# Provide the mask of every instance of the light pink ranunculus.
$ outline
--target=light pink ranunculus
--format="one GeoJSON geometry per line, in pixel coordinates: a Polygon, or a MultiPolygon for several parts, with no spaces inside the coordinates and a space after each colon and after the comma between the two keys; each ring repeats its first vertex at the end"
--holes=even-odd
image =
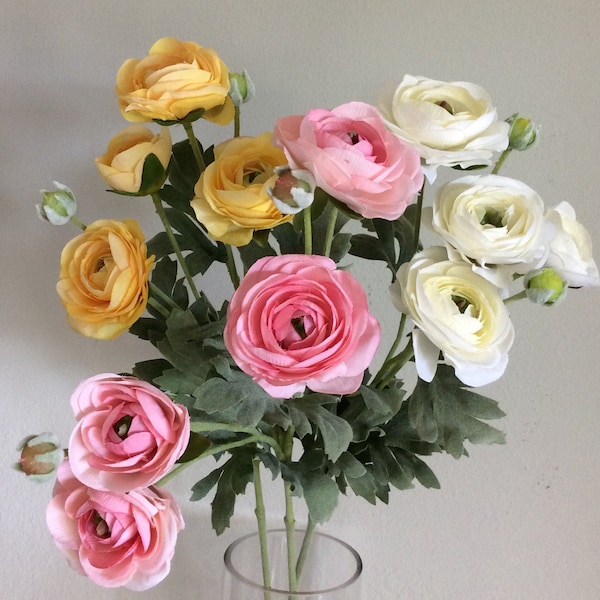
{"type": "Polygon", "coordinates": [[[371,362],[380,338],[380,325],[369,312],[366,295],[360,284],[347,271],[337,270],[332,259],[314,255],[283,255],[259,259],[250,269],[231,298],[224,335],[225,343],[238,366],[249,375],[268,393],[275,398],[287,398],[304,391],[306,386],[316,392],[339,394],[353,393],[360,386],[364,371],[371,362]]]}
{"type": "Polygon", "coordinates": [[[48,506],[46,514],[47,525],[56,545],[65,555],[71,567],[98,585],[106,587],[124,587],[136,591],[145,590],[156,585],[166,577],[169,572],[178,533],[184,526],[182,515],[174,498],[165,490],[155,487],[146,488],[125,493],[95,490],[83,484],[73,474],[67,459],[59,466],[52,499],[48,506]]]}
{"type": "Polygon", "coordinates": [[[357,213],[366,218],[380,218],[391,220],[398,218],[413,201],[423,182],[423,175],[418,152],[410,145],[400,140],[388,131],[382,118],[374,107],[360,102],[350,102],[332,110],[314,109],[304,115],[288,116],[277,121],[275,129],[275,142],[281,145],[292,168],[308,170],[313,176],[318,186],[357,213]]]}
{"type": "Polygon", "coordinates": [[[190,428],[187,409],[181,405],[174,403],[165,393],[148,383],[135,378],[110,374],[101,374],[84,380],[76,389],[71,398],[71,405],[78,422],[72,433],[69,444],[69,456],[73,473],[84,483],[96,489],[125,492],[153,484],[169,471],[176,461],[183,453],[188,443],[190,428]]]}

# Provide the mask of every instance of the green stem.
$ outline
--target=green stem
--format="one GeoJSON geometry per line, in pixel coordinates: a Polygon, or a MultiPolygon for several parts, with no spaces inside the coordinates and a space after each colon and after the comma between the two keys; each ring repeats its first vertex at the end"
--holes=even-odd
{"type": "Polygon", "coordinates": [[[527,297],[527,293],[526,290],[523,290],[509,297],[504,300],[504,304],[506,304],[519,300],[523,299],[527,297]]]}
{"type": "Polygon", "coordinates": [[[302,572],[314,535],[316,527],[316,523],[309,517],[308,522],[296,564],[296,577],[297,581],[300,580],[302,572]]]}
{"type": "Polygon", "coordinates": [[[229,275],[235,290],[239,287],[240,281],[236,266],[232,248],[229,244],[225,244],[227,256],[226,264],[229,275]]]}
{"type": "Polygon", "coordinates": [[[253,475],[255,495],[255,513],[257,521],[260,547],[263,584],[265,588],[264,595],[264,600],[270,600],[271,597],[269,589],[271,585],[270,567],[269,563],[267,535],[266,514],[261,480],[260,475],[260,459],[254,458],[252,462],[253,466],[253,475]]]}
{"type": "Polygon", "coordinates": [[[380,389],[384,389],[390,382],[394,378],[396,374],[404,365],[409,360],[414,356],[414,350],[412,342],[411,340],[402,351],[391,359],[385,362],[382,368],[380,377],[376,383],[375,386],[380,389]]]}
{"type": "Polygon", "coordinates": [[[240,107],[236,105],[234,109],[234,137],[239,137],[240,135],[240,107]]]}
{"type": "Polygon", "coordinates": [[[193,127],[192,123],[186,122],[185,121],[182,123],[189,141],[193,153],[201,174],[204,171],[206,167],[199,144],[194,134],[193,127]]]}
{"type": "Polygon", "coordinates": [[[148,304],[157,311],[164,317],[167,318],[170,316],[170,312],[161,304],[154,298],[152,296],[148,297],[148,304]]]}
{"type": "Polygon", "coordinates": [[[405,313],[402,313],[400,319],[396,337],[391,346],[379,370],[376,374],[373,380],[373,384],[375,385],[383,374],[385,366],[391,359],[395,353],[399,345],[403,335],[405,323],[407,318],[405,313]]]}
{"type": "Polygon", "coordinates": [[[150,289],[152,296],[158,299],[162,300],[162,302],[171,308],[181,310],[181,307],[175,303],[173,299],[167,294],[162,291],[156,284],[150,282],[150,289]]]}
{"type": "Polygon", "coordinates": [[[303,210],[304,222],[304,242],[305,254],[308,255],[312,254],[312,229],[311,210],[310,206],[303,210]]]}
{"type": "MultiPolygon", "coordinates": [[[[288,590],[290,593],[288,600],[293,600],[297,588],[296,567],[295,535],[295,522],[292,492],[292,484],[288,481],[284,481],[285,507],[285,515],[284,520],[286,533],[287,549],[288,583],[288,590]]],[[[290,426],[284,433],[283,445],[283,453],[282,457],[283,461],[287,462],[291,461],[292,457],[294,434],[294,428],[290,426]]]]}
{"type": "Polygon", "coordinates": [[[418,251],[419,247],[419,243],[422,213],[425,183],[424,183],[420,190],[417,197],[417,212],[415,217],[414,230],[413,255],[418,251]]]}
{"type": "Polygon", "coordinates": [[[491,174],[498,174],[498,173],[504,162],[512,150],[512,148],[508,148],[503,151],[491,172],[491,174]]]}
{"type": "Polygon", "coordinates": [[[73,216],[70,218],[70,222],[71,222],[80,228],[84,231],[86,230],[87,226],[75,216],[73,216]]]}
{"type": "Polygon", "coordinates": [[[188,267],[175,236],[158,193],[153,193],[152,197],[156,211],[163,224],[165,231],[178,260],[191,291],[197,301],[201,297],[196,287],[188,267]]]}
{"type": "Polygon", "coordinates": [[[324,247],[324,256],[329,257],[331,250],[334,235],[338,212],[339,208],[332,206],[330,212],[324,247]]]}

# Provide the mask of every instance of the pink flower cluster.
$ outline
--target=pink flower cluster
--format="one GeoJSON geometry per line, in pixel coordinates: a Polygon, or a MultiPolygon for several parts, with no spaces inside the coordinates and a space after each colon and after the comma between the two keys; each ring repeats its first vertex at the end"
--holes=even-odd
{"type": "Polygon", "coordinates": [[[52,499],[47,509],[47,524],[56,544],[66,555],[70,565],[99,585],[107,587],[123,586],[136,591],[148,589],[161,581],[168,574],[178,532],[185,526],[177,503],[169,493],[153,485],[170,470],[187,446],[190,428],[187,410],[182,406],[173,403],[167,395],[153,386],[135,378],[109,374],[103,374],[88,379],[80,384],[70,400],[77,422],[69,443],[69,458],[60,465],[52,499]]]}

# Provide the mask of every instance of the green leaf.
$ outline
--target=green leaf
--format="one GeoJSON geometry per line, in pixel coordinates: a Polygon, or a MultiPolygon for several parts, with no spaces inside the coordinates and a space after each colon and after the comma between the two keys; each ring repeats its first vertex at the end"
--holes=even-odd
{"type": "Polygon", "coordinates": [[[158,191],[162,186],[166,178],[166,172],[159,158],[154,153],[150,153],[145,157],[142,173],[140,188],[136,195],[144,196],[158,191]]]}
{"type": "Polygon", "coordinates": [[[149,383],[153,383],[158,378],[163,375],[164,372],[172,368],[171,364],[167,361],[165,359],[159,358],[136,363],[132,371],[133,375],[138,378],[149,383]]]}
{"type": "Polygon", "coordinates": [[[355,256],[369,260],[375,260],[387,262],[388,258],[376,237],[366,234],[354,234],[351,238],[351,245],[349,251],[350,254],[355,256]]]}
{"type": "Polygon", "coordinates": [[[205,497],[217,484],[223,471],[223,467],[219,467],[193,485],[192,490],[192,494],[189,501],[198,501],[205,497]]]}
{"type": "Polygon", "coordinates": [[[187,447],[182,456],[178,459],[177,463],[184,463],[189,462],[197,458],[213,444],[210,439],[196,432],[191,431],[187,447]]]}
{"type": "Polygon", "coordinates": [[[319,472],[307,472],[302,478],[301,483],[304,497],[311,519],[316,523],[321,524],[327,522],[331,517],[337,505],[339,494],[339,490],[337,484],[329,477],[319,472]]]}
{"type": "Polygon", "coordinates": [[[504,415],[495,401],[467,389],[456,377],[452,368],[446,365],[439,365],[436,375],[430,384],[419,379],[409,402],[409,416],[411,424],[425,441],[439,444],[453,457],[458,458],[465,453],[464,441],[468,440],[472,443],[504,443],[505,438],[503,433],[480,420],[498,418],[504,415]]]}
{"type": "Polygon", "coordinates": [[[191,212],[193,209],[190,208],[189,204],[194,195],[194,188],[200,176],[200,171],[189,140],[186,139],[173,145],[171,161],[169,167],[169,181],[173,187],[182,197],[187,199],[187,205],[186,210],[191,212]]]}

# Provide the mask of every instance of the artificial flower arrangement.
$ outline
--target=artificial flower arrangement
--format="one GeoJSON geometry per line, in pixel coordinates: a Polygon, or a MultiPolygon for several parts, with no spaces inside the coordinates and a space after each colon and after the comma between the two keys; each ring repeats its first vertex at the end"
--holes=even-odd
{"type": "MultiPolygon", "coordinates": [[[[517,115],[501,121],[487,92],[475,84],[407,76],[374,106],[359,102],[278,119],[273,130],[254,137],[240,136],[240,107],[255,94],[247,73],[233,74],[213,50],[169,37],[155,42],[146,58],[127,60],[118,71],[116,93],[123,118],[134,123],[115,136],[95,164],[112,191],[129,196],[150,196],[165,229],[147,241],[136,221],[99,220],[86,226],[77,219],[74,195],[64,184],[44,193],[38,213],[53,224],[76,223],[84,230],[63,248],[57,289],[72,328],[86,337],[109,340],[127,331],[151,343],[163,358],[138,362],[128,374],[94,374],[79,385],[70,398],[76,424],[65,453],[50,433],[24,439],[19,468],[32,477],[57,477],[47,515],[48,528],[72,567],[99,585],[144,590],[159,583],[168,573],[182,519],[176,500],[162,486],[169,478],[203,458],[216,457],[215,468],[193,486],[191,501],[213,494],[211,523],[218,535],[228,527],[238,495],[254,484],[260,539],[267,528],[261,488],[261,468],[282,479],[285,492],[285,527],[291,536],[295,527],[292,497],[303,497],[308,509],[307,537],[331,516],[341,494],[353,493],[371,503],[387,502],[391,488],[440,487],[423,457],[442,451],[458,458],[466,454],[465,443],[502,443],[504,434],[486,422],[504,416],[497,403],[473,390],[503,376],[514,337],[508,302],[525,297],[542,306],[561,302],[567,289],[600,284],[589,235],[565,201],[548,210],[539,195],[524,183],[498,173],[510,151],[527,149],[537,140],[537,126],[517,115]],[[351,274],[353,258],[380,262],[389,270],[390,309],[398,311],[398,332],[381,365],[373,365],[381,330],[360,282],[351,274]],[[210,267],[227,269],[234,292],[224,306],[215,306],[201,280],[210,267]],[[201,119],[220,126],[234,123],[234,136],[213,147],[203,148],[192,127],[201,119]],[[426,182],[434,185],[439,168],[456,168],[456,178],[437,188],[427,206],[426,182]],[[422,222],[439,237],[439,245],[423,248],[419,239],[422,222]],[[188,138],[173,145],[169,128],[183,125],[188,138]],[[401,370],[415,367],[418,378],[409,388],[400,377],[401,370]]],[[[294,590],[295,573],[290,572],[290,590],[294,590]]]]}

